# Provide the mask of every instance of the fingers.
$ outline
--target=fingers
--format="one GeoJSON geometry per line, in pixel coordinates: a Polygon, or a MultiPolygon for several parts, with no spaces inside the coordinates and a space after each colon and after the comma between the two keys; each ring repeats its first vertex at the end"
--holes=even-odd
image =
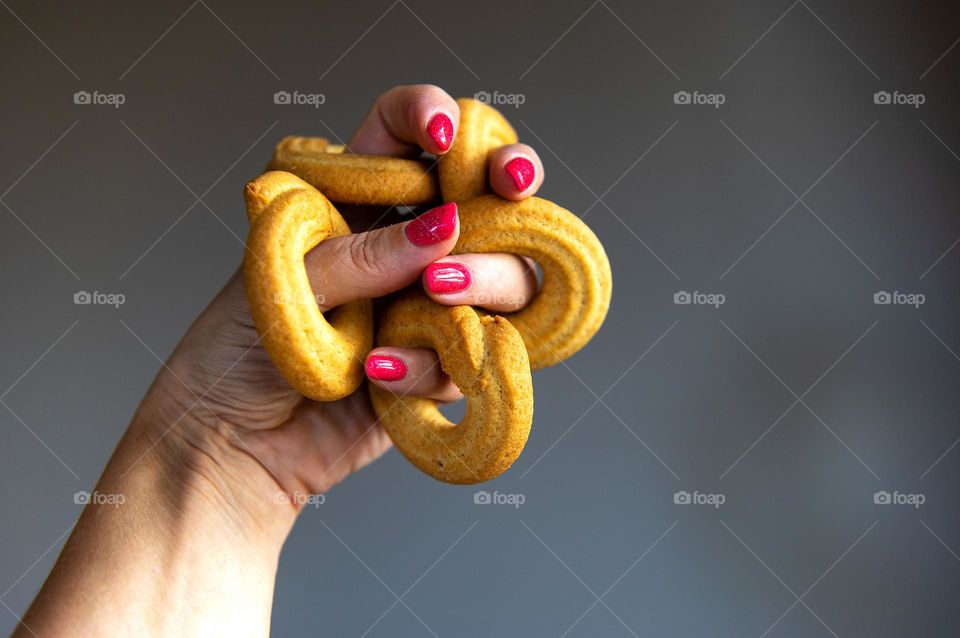
{"type": "Polygon", "coordinates": [[[433,350],[384,347],[378,347],[371,351],[366,360],[365,368],[368,378],[377,385],[395,394],[430,398],[445,402],[458,400],[463,397],[457,387],[441,369],[437,355],[433,350]]]}
{"type": "MultiPolygon", "coordinates": [[[[454,99],[437,86],[421,84],[394,87],[378,97],[373,107],[347,145],[352,152],[362,154],[405,156],[418,154],[421,150],[440,155],[450,149],[459,124],[459,109],[454,99]]],[[[506,199],[519,200],[532,196],[537,192],[544,179],[544,168],[536,152],[526,144],[511,144],[499,148],[490,153],[488,169],[490,183],[493,191],[506,199]]]]}
{"type": "Polygon", "coordinates": [[[459,225],[456,204],[452,202],[430,210],[411,221],[363,233],[335,237],[323,242],[305,255],[305,265],[310,283],[322,312],[355,299],[378,297],[400,289],[414,282],[428,264],[450,252],[459,237],[459,225]]]}
{"type": "Polygon", "coordinates": [[[428,295],[437,302],[447,305],[470,305],[479,306],[495,312],[510,312],[518,310],[530,302],[537,290],[537,275],[532,261],[515,255],[499,253],[485,254],[465,254],[445,257],[427,266],[422,275],[423,286],[428,295]]]}
{"type": "Polygon", "coordinates": [[[403,156],[420,153],[420,148],[434,154],[442,154],[450,148],[459,122],[459,109],[454,99],[440,88],[432,85],[421,84],[395,87],[378,97],[373,107],[348,144],[349,149],[354,153],[365,154],[403,156]]]}
{"type": "Polygon", "coordinates": [[[516,201],[524,199],[535,194],[543,183],[544,171],[541,161],[537,154],[530,146],[523,144],[510,144],[498,148],[490,153],[488,169],[490,185],[494,192],[507,199],[516,201]]]}

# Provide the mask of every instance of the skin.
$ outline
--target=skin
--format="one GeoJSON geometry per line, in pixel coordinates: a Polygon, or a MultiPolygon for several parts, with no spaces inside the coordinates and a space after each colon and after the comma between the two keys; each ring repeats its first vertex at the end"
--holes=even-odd
{"type": "MultiPolygon", "coordinates": [[[[326,491],[388,450],[392,444],[376,420],[365,389],[337,402],[313,403],[294,392],[277,372],[260,344],[249,313],[241,276],[237,272],[194,322],[152,384],[95,488],[101,494],[123,494],[123,506],[88,504],[46,583],[13,635],[17,638],[30,636],[193,635],[268,636],[275,575],[281,548],[308,496],[326,491]]],[[[416,282],[432,261],[456,261],[469,267],[473,283],[466,292],[430,295],[439,303],[462,304],[482,299],[509,299],[488,308],[501,311],[518,309],[517,299],[531,299],[537,280],[529,262],[513,255],[449,255],[458,234],[432,246],[416,247],[407,240],[401,223],[323,242],[304,258],[313,288],[330,308],[356,298],[378,297],[416,282]]],[[[348,145],[352,152],[406,156],[440,150],[425,129],[436,112],[444,112],[457,127],[460,118],[454,99],[434,85],[397,86],[380,96],[348,145]]],[[[489,173],[492,190],[514,201],[533,195],[543,182],[543,167],[533,149],[517,143],[491,152],[489,173]],[[519,155],[535,165],[536,179],[520,194],[502,166],[519,155]]],[[[459,399],[460,393],[439,368],[434,351],[382,348],[373,351],[403,358],[409,370],[405,380],[377,383],[394,392],[447,400],[459,399]]]]}

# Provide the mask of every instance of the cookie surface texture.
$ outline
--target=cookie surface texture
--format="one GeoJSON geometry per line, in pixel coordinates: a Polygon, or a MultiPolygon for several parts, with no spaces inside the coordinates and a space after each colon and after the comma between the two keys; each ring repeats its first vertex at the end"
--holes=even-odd
{"type": "Polygon", "coordinates": [[[325,138],[289,136],[277,144],[268,169],[291,172],[321,191],[331,201],[343,204],[386,206],[404,205],[422,205],[434,201],[438,196],[436,180],[429,170],[431,164],[425,161],[382,156],[356,155],[342,152],[344,147],[329,145],[325,138]]]}

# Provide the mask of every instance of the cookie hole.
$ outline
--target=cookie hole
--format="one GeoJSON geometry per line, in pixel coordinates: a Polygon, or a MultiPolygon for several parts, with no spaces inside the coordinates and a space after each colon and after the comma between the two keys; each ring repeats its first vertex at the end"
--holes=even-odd
{"type": "Polygon", "coordinates": [[[442,415],[452,423],[457,424],[461,422],[465,416],[466,410],[466,401],[463,399],[452,402],[439,404],[438,407],[442,415]]]}
{"type": "Polygon", "coordinates": [[[542,288],[544,279],[544,274],[542,269],[538,262],[537,262],[531,258],[527,258],[528,262],[533,269],[535,273],[537,282],[537,292],[542,288]]]}

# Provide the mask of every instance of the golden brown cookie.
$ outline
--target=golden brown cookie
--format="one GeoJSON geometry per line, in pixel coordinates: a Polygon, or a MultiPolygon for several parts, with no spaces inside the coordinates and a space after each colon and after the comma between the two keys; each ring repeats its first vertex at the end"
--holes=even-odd
{"type": "Polygon", "coordinates": [[[417,397],[398,396],[373,384],[369,385],[372,402],[381,423],[400,452],[422,471],[442,481],[460,484],[476,483],[492,479],[510,467],[522,451],[529,434],[533,413],[533,394],[529,363],[522,339],[516,329],[502,317],[484,316],[469,306],[441,306],[420,293],[412,293],[393,302],[380,319],[377,340],[382,345],[431,348],[439,353],[442,367],[460,389],[466,399],[466,415],[459,424],[453,424],[441,414],[435,401],[417,397]]]}
{"type": "Polygon", "coordinates": [[[514,202],[492,195],[485,195],[459,204],[460,237],[451,254],[496,252],[523,255],[535,260],[543,271],[543,285],[531,302],[519,311],[505,315],[523,336],[532,369],[537,369],[553,365],[573,355],[589,341],[600,327],[608,311],[612,289],[611,269],[601,242],[585,223],[572,213],[549,201],[536,197],[514,202]]]}
{"type": "Polygon", "coordinates": [[[359,300],[342,305],[324,315],[317,304],[322,302],[311,288],[304,266],[304,254],[328,237],[350,234],[349,227],[331,203],[313,187],[292,174],[275,171],[266,173],[248,183],[244,193],[250,226],[243,269],[250,310],[262,343],[279,371],[294,388],[311,399],[325,401],[340,399],[354,392],[363,380],[363,361],[372,346],[372,309],[370,300],[359,300]]]}
{"type": "Polygon", "coordinates": [[[444,202],[454,201],[461,202],[489,192],[487,173],[489,152],[501,146],[518,142],[517,134],[507,120],[493,107],[471,98],[458,98],[457,103],[460,110],[460,121],[452,147],[439,160],[438,171],[441,192],[444,202]]]}
{"type": "Polygon", "coordinates": [[[424,161],[380,156],[356,155],[343,152],[343,146],[330,146],[325,138],[288,136],[275,147],[274,156],[268,168],[293,173],[319,190],[334,203],[385,206],[420,205],[431,202],[437,198],[436,181],[429,171],[430,163],[424,161]]]}

